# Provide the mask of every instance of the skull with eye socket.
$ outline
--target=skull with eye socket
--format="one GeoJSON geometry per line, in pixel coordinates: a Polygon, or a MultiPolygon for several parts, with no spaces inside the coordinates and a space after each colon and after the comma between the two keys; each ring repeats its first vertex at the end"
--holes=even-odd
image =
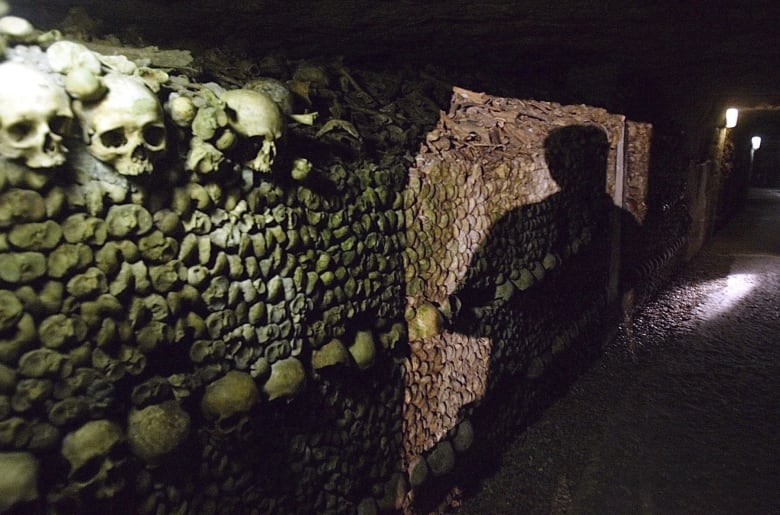
{"type": "Polygon", "coordinates": [[[124,433],[117,424],[108,420],[102,419],[87,422],[78,429],[66,435],[63,439],[61,453],[70,465],[69,483],[64,490],[64,494],[74,495],[86,489],[92,490],[96,498],[111,498],[126,486],[122,470],[129,453],[124,433]]]}
{"type": "Polygon", "coordinates": [[[261,172],[270,172],[277,151],[276,142],[282,135],[284,127],[282,112],[270,96],[260,91],[245,89],[237,89],[224,92],[222,98],[226,105],[226,110],[230,126],[245,140],[238,145],[238,153],[243,154],[240,158],[246,166],[253,170],[261,172]]]}
{"type": "Polygon", "coordinates": [[[11,61],[0,64],[0,154],[13,159],[21,159],[31,168],[50,168],[64,163],[66,150],[62,142],[73,120],[73,115],[67,94],[50,76],[29,65],[11,61]]]}
{"type": "Polygon", "coordinates": [[[103,98],[92,102],[78,101],[74,102],[74,109],[82,124],[89,151],[95,158],[112,165],[122,175],[135,176],[151,172],[153,168],[153,161],[161,156],[167,148],[166,129],[164,122],[162,106],[156,96],[150,91],[139,77],[125,75],[118,73],[108,73],[102,80],[108,91],[103,98]]]}

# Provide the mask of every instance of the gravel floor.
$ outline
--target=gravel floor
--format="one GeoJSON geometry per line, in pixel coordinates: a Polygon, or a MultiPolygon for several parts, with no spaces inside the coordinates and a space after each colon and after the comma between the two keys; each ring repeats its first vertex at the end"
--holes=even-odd
{"type": "Polygon", "coordinates": [[[633,343],[624,335],[608,348],[602,358],[572,386],[571,390],[509,446],[496,473],[482,481],[477,492],[468,492],[459,513],[476,515],[536,513],[543,514],[780,514],[780,233],[780,190],[752,190],[746,209],[726,226],[664,291],[642,308],[635,318],[633,343]]]}

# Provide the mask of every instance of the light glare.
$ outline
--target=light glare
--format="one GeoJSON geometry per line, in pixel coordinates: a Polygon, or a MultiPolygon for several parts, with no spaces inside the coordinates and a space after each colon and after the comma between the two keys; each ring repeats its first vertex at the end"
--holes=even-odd
{"type": "Polygon", "coordinates": [[[753,136],[751,139],[751,145],[753,150],[757,150],[759,149],[761,145],[762,139],[760,136],[753,136]]]}
{"type": "Polygon", "coordinates": [[[732,128],[736,127],[739,113],[738,109],[734,108],[729,108],[726,112],[726,128],[732,128]]]}
{"type": "Polygon", "coordinates": [[[707,300],[699,307],[701,316],[705,320],[712,320],[721,315],[728,312],[750,293],[761,282],[761,277],[754,274],[744,273],[746,274],[730,274],[725,281],[722,278],[708,284],[709,289],[712,289],[712,292],[707,300]]]}

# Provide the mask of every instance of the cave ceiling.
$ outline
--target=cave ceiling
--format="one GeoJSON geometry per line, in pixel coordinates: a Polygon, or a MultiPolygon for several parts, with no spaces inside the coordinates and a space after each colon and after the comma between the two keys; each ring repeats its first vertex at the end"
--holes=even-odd
{"type": "Polygon", "coordinates": [[[580,82],[594,82],[593,74],[603,73],[605,83],[621,78],[614,86],[640,90],[646,86],[662,95],[692,102],[700,95],[745,104],[780,103],[780,95],[776,95],[780,57],[780,2],[762,0],[750,2],[616,1],[484,1],[440,0],[424,2],[377,0],[267,1],[229,0],[117,1],[11,0],[16,12],[32,19],[40,26],[56,26],[71,7],[80,6],[101,23],[94,30],[119,34],[132,29],[152,44],[194,49],[223,45],[237,46],[256,56],[279,52],[293,58],[341,55],[352,61],[390,65],[394,63],[435,64],[520,82],[535,81],[537,76],[557,77],[564,86],[574,90],[580,82]],[[596,70],[579,82],[578,70],[596,70]]]}

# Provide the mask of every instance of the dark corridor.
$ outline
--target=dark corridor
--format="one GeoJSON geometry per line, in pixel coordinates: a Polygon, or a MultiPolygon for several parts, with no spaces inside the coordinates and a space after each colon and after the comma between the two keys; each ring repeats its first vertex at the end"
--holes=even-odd
{"type": "Polygon", "coordinates": [[[633,346],[621,337],[586,376],[506,451],[500,470],[482,484],[480,494],[467,499],[459,513],[469,514],[564,513],[777,513],[779,509],[780,447],[776,432],[780,419],[780,353],[777,344],[780,322],[780,192],[775,189],[751,189],[744,210],[723,229],[664,291],[635,316],[633,346]]]}
{"type": "Polygon", "coordinates": [[[464,502],[463,513],[778,513],[778,314],[780,210],[780,2],[508,2],[504,0],[421,2],[206,0],[0,0],[0,513],[300,514],[415,515],[446,512],[464,502]],[[42,90],[56,106],[32,115],[42,90]],[[557,167],[571,171],[575,188],[554,177],[557,167]],[[726,109],[742,113],[736,128],[725,120],[726,109]],[[560,137],[550,154],[544,138],[560,137]]]}

